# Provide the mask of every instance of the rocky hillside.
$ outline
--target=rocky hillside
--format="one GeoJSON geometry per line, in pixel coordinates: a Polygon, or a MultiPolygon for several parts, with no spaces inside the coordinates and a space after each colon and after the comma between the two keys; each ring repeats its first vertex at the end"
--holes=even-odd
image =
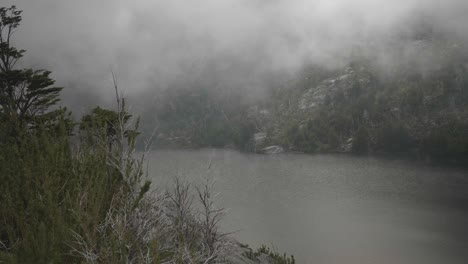
{"type": "Polygon", "coordinates": [[[370,45],[355,54],[343,66],[328,68],[322,65],[307,66],[295,76],[284,80],[277,87],[271,88],[269,96],[256,102],[242,100],[249,95],[231,93],[227,94],[221,90],[211,91],[209,87],[176,90],[168,92],[152,115],[156,112],[158,117],[159,141],[178,146],[201,147],[207,146],[222,147],[230,146],[244,150],[265,153],[276,153],[284,151],[319,152],[388,153],[409,155],[426,160],[465,161],[468,155],[468,46],[462,41],[431,33],[403,36],[388,47],[388,54],[370,45]]]}
{"type": "Polygon", "coordinates": [[[407,65],[403,65],[395,72],[382,72],[373,61],[365,60],[356,61],[339,70],[325,72],[312,68],[306,71],[292,84],[276,90],[271,95],[272,107],[261,110],[270,113],[269,122],[260,132],[266,134],[257,134],[257,149],[270,145],[279,145],[287,149],[308,152],[402,153],[411,153],[421,157],[452,160],[466,157],[468,153],[468,62],[467,57],[458,46],[453,45],[439,52],[451,58],[425,72],[409,69],[407,65]]]}

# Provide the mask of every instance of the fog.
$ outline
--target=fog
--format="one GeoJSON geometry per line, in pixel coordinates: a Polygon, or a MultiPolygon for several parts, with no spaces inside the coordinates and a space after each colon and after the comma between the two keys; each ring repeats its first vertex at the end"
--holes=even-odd
{"type": "Polygon", "coordinates": [[[59,85],[64,86],[64,102],[78,109],[112,100],[112,82],[110,68],[116,73],[119,85],[127,95],[136,96],[143,94],[157,96],[157,91],[166,89],[176,83],[189,84],[201,79],[210,79],[210,85],[240,90],[260,96],[272,77],[294,73],[306,63],[311,63],[329,67],[346,65],[354,53],[374,57],[381,65],[390,67],[403,58],[410,60],[416,59],[421,67],[438,63],[438,58],[432,52],[420,53],[405,41],[406,37],[425,26],[441,34],[453,37],[454,45],[461,45],[468,39],[467,18],[468,2],[461,0],[398,0],[394,1],[372,0],[212,0],[185,1],[181,0],[88,0],[74,1],[52,0],[18,0],[6,1],[5,5],[14,4],[23,11],[23,21],[15,36],[15,45],[28,51],[23,61],[24,65],[51,70],[59,85]]]}

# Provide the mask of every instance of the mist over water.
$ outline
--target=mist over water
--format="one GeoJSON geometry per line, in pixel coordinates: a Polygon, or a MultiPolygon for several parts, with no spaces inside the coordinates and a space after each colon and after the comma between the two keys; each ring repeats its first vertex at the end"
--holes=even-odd
{"type": "Polygon", "coordinates": [[[223,221],[225,231],[238,231],[233,235],[238,239],[255,247],[265,244],[294,255],[299,263],[405,263],[409,264],[446,263],[466,263],[468,259],[466,248],[468,241],[468,230],[466,226],[468,219],[466,172],[454,169],[415,165],[405,161],[335,155],[306,155],[288,154],[273,156],[263,156],[239,153],[234,151],[205,149],[197,151],[172,150],[151,152],[148,157],[150,174],[156,186],[161,187],[171,183],[175,175],[195,184],[201,184],[206,178],[215,179],[219,206],[228,208],[228,214],[223,221]]]}
{"type": "MultiPolygon", "coordinates": [[[[15,45],[28,51],[23,64],[51,70],[59,84],[68,87],[64,91],[64,102],[79,113],[97,104],[110,105],[113,101],[111,69],[116,73],[118,84],[140,112],[151,106],[161,91],[178,87],[205,86],[220,90],[234,90],[248,97],[261,97],[271,85],[284,80],[310,64],[330,69],[344,67],[357,57],[372,60],[385,76],[404,66],[413,71],[427,73],[444,63],[436,41],[449,41],[447,46],[462,49],[468,44],[468,1],[438,1],[408,0],[404,1],[362,0],[355,1],[255,0],[145,1],[100,1],[18,0],[9,2],[24,10],[22,27],[18,31],[15,45]]],[[[289,155],[273,156],[242,155],[236,152],[206,150],[202,151],[165,151],[151,153],[151,172],[157,185],[180,173],[191,179],[207,174],[205,165],[211,161],[213,165],[208,174],[216,177],[221,195],[219,204],[232,209],[225,223],[226,230],[241,230],[236,237],[254,246],[270,243],[281,250],[295,255],[301,263],[465,263],[468,259],[464,247],[468,242],[465,224],[468,218],[465,205],[467,183],[460,171],[413,166],[403,162],[354,157],[289,155]]]]}
{"type": "Polygon", "coordinates": [[[331,68],[345,65],[356,55],[368,57],[377,62],[383,71],[389,71],[411,61],[423,70],[438,62],[440,58],[430,55],[431,49],[414,50],[414,38],[407,38],[424,29],[452,38],[454,45],[463,46],[468,36],[466,12],[468,7],[467,1],[457,0],[442,1],[422,0],[408,0],[404,1],[336,0],[331,1],[281,0],[270,1],[258,0],[196,1],[172,0],[101,1],[18,0],[5,2],[14,4],[24,11],[23,27],[17,32],[17,46],[29,50],[23,64],[50,69],[60,84],[69,88],[64,91],[65,101],[78,110],[97,103],[108,104],[112,101],[112,82],[110,72],[110,65],[117,75],[120,86],[129,97],[133,97],[135,105],[155,103],[151,100],[141,101],[142,96],[153,98],[158,96],[158,91],[179,85],[189,86],[204,79],[203,84],[224,89],[241,90],[245,96],[261,96],[271,83],[272,76],[293,73],[310,63],[331,68]]]}
{"type": "Polygon", "coordinates": [[[246,263],[268,257],[269,253],[238,257],[248,250],[240,244],[247,243],[253,250],[265,245],[276,251],[293,255],[298,263],[330,264],[341,263],[468,264],[468,173],[468,15],[468,0],[77,0],[5,0],[2,7],[0,55],[0,158],[4,205],[0,210],[5,227],[0,228],[0,263],[29,259],[111,262],[116,259],[128,262],[148,261],[177,262],[217,262],[231,259],[246,263]],[[214,203],[229,210],[219,228],[233,236],[217,233],[217,211],[210,211],[210,193],[197,194],[205,207],[205,216],[197,210],[197,196],[186,199],[184,183],[202,184],[206,179],[216,181],[214,203]],[[184,180],[175,184],[184,190],[170,194],[171,184],[178,177],[184,180]],[[151,148],[142,161],[134,157],[145,148],[151,148]],[[142,173],[146,161],[149,167],[142,173]]]}

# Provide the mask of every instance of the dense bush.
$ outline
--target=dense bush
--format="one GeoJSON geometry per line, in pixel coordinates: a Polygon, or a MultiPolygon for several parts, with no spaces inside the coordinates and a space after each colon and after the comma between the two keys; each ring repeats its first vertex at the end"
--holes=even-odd
{"type": "Polygon", "coordinates": [[[263,245],[255,251],[251,249],[246,245],[242,245],[243,247],[247,249],[247,250],[244,254],[247,258],[254,261],[258,261],[258,258],[261,256],[265,257],[273,264],[296,264],[294,256],[287,256],[285,253],[281,254],[276,251],[271,249],[267,246],[263,245]]]}
{"type": "MultiPolygon", "coordinates": [[[[135,205],[134,209],[124,212],[130,214],[137,208],[142,197],[149,187],[149,182],[142,182],[141,160],[135,159],[130,155],[134,148],[135,135],[119,129],[118,122],[113,123],[115,134],[121,139],[113,140],[106,136],[102,137],[107,126],[90,128],[74,137],[70,137],[68,120],[61,118],[55,120],[56,130],[40,125],[36,128],[20,127],[13,123],[2,123],[1,130],[8,130],[12,126],[16,127],[15,131],[2,145],[0,152],[0,199],[0,219],[3,224],[0,228],[0,259],[9,263],[52,263],[75,262],[88,259],[74,251],[77,236],[96,246],[104,245],[98,242],[104,235],[98,231],[114,208],[122,208],[120,203],[124,200],[135,205]]],[[[100,248],[94,248],[95,255],[100,252],[100,248]]]]}
{"type": "Polygon", "coordinates": [[[182,182],[176,181],[172,190],[150,191],[150,182],[145,180],[143,172],[143,157],[134,157],[138,121],[131,127],[131,117],[125,110],[125,101],[118,98],[118,112],[97,108],[82,118],[75,136],[70,136],[69,121],[63,117],[54,121],[55,126],[21,127],[13,123],[0,123],[0,131],[15,131],[8,137],[2,137],[0,152],[0,222],[0,261],[8,263],[200,263],[217,263],[225,261],[236,244],[219,231],[219,224],[223,211],[215,207],[210,182],[200,188],[194,188],[182,182]]]}
{"type": "MultiPolygon", "coordinates": [[[[101,127],[88,127],[75,138],[71,138],[59,119],[60,131],[54,132],[41,128],[31,131],[24,131],[0,148],[0,222],[0,261],[8,263],[193,263],[209,263],[222,261],[234,246],[218,229],[218,223],[223,212],[215,207],[209,184],[195,190],[195,197],[189,185],[176,181],[173,191],[149,191],[150,183],[143,180],[142,159],[133,157],[136,133],[129,133],[137,128],[119,130],[127,125],[112,124],[114,136],[109,137],[107,124],[101,127]],[[193,201],[200,201],[202,210],[196,209],[193,201]]],[[[119,121],[125,115],[115,114],[119,121]]]]}

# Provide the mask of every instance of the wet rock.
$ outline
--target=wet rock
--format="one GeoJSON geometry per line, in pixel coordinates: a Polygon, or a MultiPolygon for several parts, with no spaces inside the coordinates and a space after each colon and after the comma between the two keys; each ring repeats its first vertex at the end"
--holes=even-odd
{"type": "Polygon", "coordinates": [[[353,138],[349,138],[345,143],[340,146],[339,150],[344,153],[350,153],[352,151],[353,143],[353,138]]]}
{"type": "Polygon", "coordinates": [[[285,151],[283,147],[279,146],[268,146],[270,147],[263,148],[261,152],[265,154],[275,154],[284,153],[284,151],[285,151]]]}

